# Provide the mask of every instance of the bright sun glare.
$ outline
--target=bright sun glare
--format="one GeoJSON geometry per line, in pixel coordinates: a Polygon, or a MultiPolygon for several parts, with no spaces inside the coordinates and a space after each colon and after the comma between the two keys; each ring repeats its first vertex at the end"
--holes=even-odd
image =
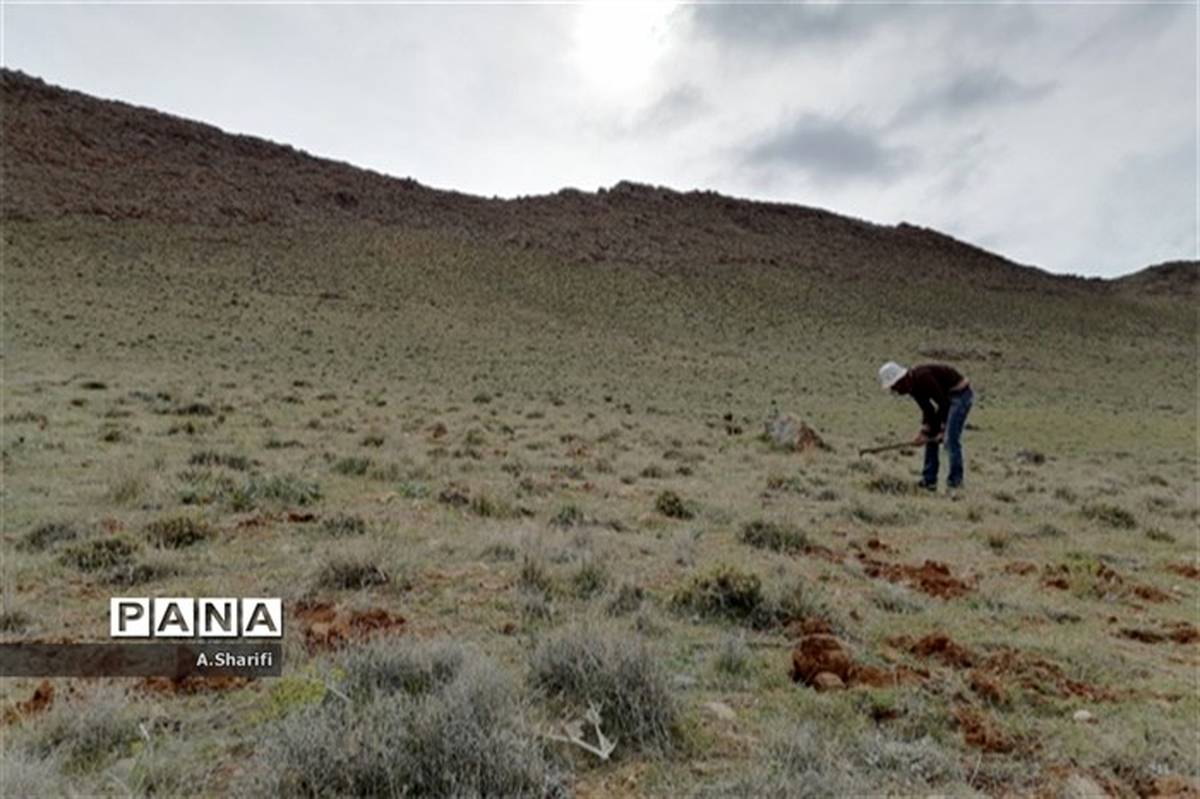
{"type": "Polygon", "coordinates": [[[648,83],[655,62],[666,47],[666,20],[677,4],[668,2],[597,2],[579,6],[575,27],[573,58],[586,80],[604,95],[615,98],[627,96],[648,83]]]}

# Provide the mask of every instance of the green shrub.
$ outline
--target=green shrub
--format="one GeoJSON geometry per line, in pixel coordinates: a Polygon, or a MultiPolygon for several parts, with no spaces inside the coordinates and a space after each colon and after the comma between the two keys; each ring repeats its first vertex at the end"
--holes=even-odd
{"type": "Polygon", "coordinates": [[[581,565],[576,573],[572,576],[571,581],[575,596],[584,599],[589,599],[604,591],[609,581],[609,573],[603,562],[592,559],[588,559],[581,565]]]}
{"type": "Polygon", "coordinates": [[[372,465],[371,459],[366,457],[359,457],[351,456],[342,458],[334,463],[333,470],[335,473],[348,476],[362,476],[366,474],[372,465]]]}
{"type": "Polygon", "coordinates": [[[756,520],[744,524],[739,535],[741,542],[757,548],[792,554],[806,552],[810,546],[805,533],[792,525],[761,520],[756,520]]]}
{"type": "Polygon", "coordinates": [[[154,544],[163,547],[175,549],[187,547],[213,537],[215,532],[206,521],[186,516],[177,516],[154,521],[147,526],[146,531],[147,538],[154,544]]]}
{"type": "Polygon", "coordinates": [[[743,572],[732,566],[720,565],[707,574],[696,576],[684,587],[676,591],[670,603],[678,610],[690,612],[705,618],[721,618],[740,621],[752,618],[761,611],[764,601],[761,580],[757,575],[743,572]]]}
{"type": "Polygon", "coordinates": [[[210,467],[214,466],[223,467],[237,471],[245,471],[250,468],[250,460],[244,456],[218,452],[211,450],[206,450],[193,453],[190,457],[188,463],[193,466],[203,466],[210,467]]]}
{"type": "Polygon", "coordinates": [[[363,535],[366,531],[366,523],[361,517],[347,514],[340,514],[325,518],[321,525],[323,533],[332,537],[345,537],[363,535]]]}
{"type": "Polygon", "coordinates": [[[667,490],[660,493],[657,497],[655,503],[655,509],[661,514],[670,518],[683,519],[692,519],[695,514],[675,492],[667,490]]]}
{"type": "Polygon", "coordinates": [[[128,565],[133,562],[136,546],[123,538],[115,537],[85,541],[70,545],[63,551],[61,558],[63,562],[85,572],[94,572],[128,565]]]}
{"type": "Polygon", "coordinates": [[[316,580],[317,587],[330,589],[357,590],[385,584],[389,582],[389,575],[379,566],[370,559],[363,557],[337,557],[325,565],[318,573],[316,580]]]}
{"type": "Polygon", "coordinates": [[[23,536],[18,545],[21,549],[33,551],[43,551],[64,542],[76,540],[82,536],[82,530],[74,523],[52,522],[43,524],[23,536]]]}
{"type": "Polygon", "coordinates": [[[1116,529],[1134,529],[1136,525],[1136,520],[1132,513],[1125,509],[1115,505],[1102,503],[1083,505],[1082,512],[1086,518],[1116,529]]]}

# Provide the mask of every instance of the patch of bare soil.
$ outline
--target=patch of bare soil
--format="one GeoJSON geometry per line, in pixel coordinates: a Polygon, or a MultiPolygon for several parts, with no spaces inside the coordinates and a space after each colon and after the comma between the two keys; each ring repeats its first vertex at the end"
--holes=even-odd
{"type": "Polygon", "coordinates": [[[1003,569],[1003,574],[1014,575],[1018,575],[1022,576],[1036,572],[1038,569],[1037,565],[1028,561],[1013,561],[1005,565],[1003,569]]]}
{"type": "Polygon", "coordinates": [[[1016,746],[1015,741],[1003,733],[986,713],[978,709],[970,707],[960,707],[955,712],[955,717],[963,734],[966,744],[989,753],[1010,753],[1016,746]]]}
{"type": "Polygon", "coordinates": [[[139,681],[138,687],[145,692],[168,696],[181,695],[192,695],[208,693],[218,693],[242,688],[251,682],[251,678],[220,675],[208,676],[188,675],[183,677],[175,678],[159,676],[146,677],[139,681]]]}
{"type": "Polygon", "coordinates": [[[943,599],[955,598],[969,593],[974,589],[966,582],[954,577],[948,565],[928,559],[920,566],[888,563],[874,559],[864,554],[860,554],[859,559],[863,564],[865,573],[870,577],[896,583],[904,583],[928,595],[943,599]]]}
{"type": "Polygon", "coordinates": [[[920,677],[918,673],[904,667],[888,670],[863,665],[855,662],[837,637],[827,632],[814,632],[805,635],[797,644],[792,654],[792,680],[820,690],[829,690],[862,685],[874,687],[893,686],[901,683],[915,681],[920,677]]]}
{"type": "Polygon", "coordinates": [[[19,722],[23,719],[38,715],[46,711],[52,706],[55,695],[54,686],[47,680],[43,680],[34,690],[29,699],[17,702],[4,710],[2,718],[4,724],[11,724],[19,722]]]}
{"type": "Polygon", "coordinates": [[[1180,644],[1191,644],[1200,641],[1200,629],[1184,622],[1179,622],[1170,624],[1159,630],[1125,627],[1119,630],[1118,635],[1128,639],[1150,644],[1161,644],[1169,641],[1180,644]]]}
{"type": "Polygon", "coordinates": [[[354,641],[362,641],[379,635],[397,635],[404,632],[407,622],[405,618],[381,608],[362,610],[337,609],[331,602],[303,602],[296,607],[295,616],[302,629],[306,646],[312,652],[338,649],[354,641]]]}
{"type": "Polygon", "coordinates": [[[924,660],[935,660],[953,669],[969,669],[968,682],[973,692],[983,699],[999,704],[1007,702],[1012,689],[1019,688],[1035,694],[1056,696],[1062,698],[1077,697],[1095,701],[1114,701],[1119,698],[1114,691],[1069,678],[1061,666],[1037,655],[1009,648],[1003,648],[990,654],[978,653],[956,642],[948,635],[939,631],[930,634],[916,641],[904,636],[889,639],[888,643],[924,660]]]}
{"type": "Polygon", "coordinates": [[[1200,567],[1193,564],[1171,564],[1166,568],[1170,571],[1179,575],[1192,579],[1200,580],[1200,567]]]}

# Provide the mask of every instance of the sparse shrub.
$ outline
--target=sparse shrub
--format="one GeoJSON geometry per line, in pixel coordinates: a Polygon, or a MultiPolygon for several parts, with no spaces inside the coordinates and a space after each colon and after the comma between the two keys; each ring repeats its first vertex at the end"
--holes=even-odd
{"type": "Polygon", "coordinates": [[[108,690],[86,700],[78,699],[54,704],[48,712],[30,731],[30,736],[22,742],[22,749],[27,753],[43,759],[53,757],[61,763],[64,772],[74,774],[97,769],[116,757],[127,752],[138,737],[136,720],[131,714],[127,699],[119,692],[108,690]]]}
{"type": "Polygon", "coordinates": [[[115,537],[90,540],[72,544],[65,548],[61,557],[63,562],[85,572],[93,572],[125,566],[133,562],[136,546],[123,538],[115,537]]]}
{"type": "Polygon", "coordinates": [[[808,495],[808,489],[803,480],[800,476],[789,476],[774,474],[767,477],[766,485],[768,490],[777,491],[784,491],[802,496],[808,495]]]}
{"type": "Polygon", "coordinates": [[[1148,528],[1145,532],[1146,537],[1151,540],[1162,543],[1174,543],[1176,540],[1174,536],[1161,528],[1154,527],[1148,528]]]}
{"type": "Polygon", "coordinates": [[[692,519],[695,514],[675,492],[667,490],[660,493],[656,498],[655,509],[661,514],[670,518],[683,519],[692,519]]]}
{"type": "Polygon", "coordinates": [[[421,696],[441,689],[458,675],[466,661],[467,652],[461,645],[447,641],[438,641],[404,645],[384,639],[347,650],[338,662],[344,675],[340,689],[355,702],[369,701],[384,696],[401,693],[411,696],[421,696]]]}
{"type": "Polygon", "coordinates": [[[606,608],[607,613],[614,616],[625,615],[637,611],[641,606],[645,597],[645,592],[641,587],[624,582],[617,591],[615,596],[611,599],[606,608]]]}
{"type": "Polygon", "coordinates": [[[523,591],[548,595],[553,592],[554,583],[541,560],[528,554],[524,556],[519,577],[519,586],[523,591]]]}
{"type": "Polygon", "coordinates": [[[886,526],[902,524],[906,521],[906,516],[900,511],[882,511],[859,503],[855,503],[849,507],[849,515],[856,520],[873,525],[886,526]]]}
{"type": "Polygon", "coordinates": [[[754,520],[742,526],[739,537],[742,542],[756,548],[792,554],[805,552],[809,546],[806,534],[794,526],[782,523],[760,520],[754,520]]]}
{"type": "Polygon", "coordinates": [[[118,505],[128,506],[137,503],[145,494],[149,487],[148,482],[144,477],[137,475],[127,475],[119,478],[109,486],[108,495],[109,500],[118,505]]]}
{"type": "Polygon", "coordinates": [[[1132,513],[1125,509],[1115,505],[1102,503],[1084,505],[1081,511],[1086,518],[1116,529],[1134,529],[1136,525],[1136,520],[1132,513]]]}
{"type": "Polygon", "coordinates": [[[1013,504],[1017,502],[1017,497],[1006,491],[999,491],[992,494],[993,498],[999,502],[1007,504],[1013,504]]]}
{"type": "Polygon", "coordinates": [[[264,447],[268,449],[302,448],[304,446],[302,442],[294,439],[283,440],[276,436],[272,436],[265,442],[264,447]]]}
{"type": "Polygon", "coordinates": [[[177,574],[178,570],[171,565],[163,562],[142,562],[132,561],[127,563],[117,565],[104,571],[101,578],[104,583],[111,586],[132,587],[156,581],[177,574]]]}
{"type": "Polygon", "coordinates": [[[503,667],[474,652],[457,653],[447,644],[414,645],[390,643],[399,652],[354,653],[343,669],[360,676],[349,694],[356,699],[311,705],[282,719],[264,733],[255,770],[259,792],[271,795],[326,797],[341,796],[462,796],[565,797],[567,789],[564,777],[552,764],[542,740],[526,720],[518,692],[503,667]]]}
{"type": "Polygon", "coordinates": [[[175,549],[186,547],[213,537],[216,533],[206,521],[187,516],[179,516],[156,520],[146,527],[147,538],[154,544],[163,547],[175,549]]]}
{"type": "Polygon", "coordinates": [[[322,493],[318,483],[301,479],[290,475],[276,475],[269,477],[252,477],[228,499],[233,503],[241,505],[240,510],[249,510],[262,501],[272,502],[284,505],[308,506],[322,499],[322,493]]]}
{"type": "Polygon", "coordinates": [[[211,450],[206,450],[193,453],[190,457],[188,463],[193,466],[204,466],[209,467],[218,466],[237,471],[246,471],[251,465],[249,459],[242,455],[223,453],[211,450]]]}
{"type": "Polygon", "coordinates": [[[575,596],[582,599],[589,599],[603,591],[607,585],[609,580],[608,571],[603,562],[593,559],[587,559],[579,568],[571,579],[572,586],[575,596]]]}
{"type": "Polygon", "coordinates": [[[91,380],[81,382],[80,387],[86,390],[105,390],[108,388],[107,384],[101,381],[91,380]]]}
{"type": "Polygon", "coordinates": [[[839,497],[838,493],[831,489],[824,489],[815,496],[816,501],[827,502],[837,501],[839,497]]]}
{"type": "Polygon", "coordinates": [[[671,604],[675,609],[694,613],[705,618],[722,618],[740,621],[750,619],[761,610],[764,600],[761,581],[757,575],[741,571],[731,566],[718,566],[707,574],[696,576],[685,586],[674,593],[671,604]]]}
{"type": "Polygon", "coordinates": [[[515,547],[507,543],[499,542],[490,545],[483,550],[481,557],[488,560],[503,562],[515,561],[517,553],[515,547]]]}
{"type": "Polygon", "coordinates": [[[335,473],[347,476],[362,476],[366,474],[372,465],[371,459],[366,457],[359,457],[351,456],[342,458],[334,463],[333,470],[335,473]]]}
{"type": "Polygon", "coordinates": [[[469,504],[470,511],[476,515],[485,518],[513,518],[519,515],[518,511],[506,502],[492,498],[483,494],[479,494],[472,498],[469,504]]]}
{"type": "Polygon", "coordinates": [[[128,441],[128,436],[122,428],[114,425],[107,425],[101,432],[100,440],[107,443],[120,443],[128,441]]]}
{"type": "Polygon", "coordinates": [[[1040,525],[1035,532],[1035,537],[1052,538],[1060,538],[1066,535],[1062,529],[1051,523],[1046,522],[1040,525]]]}
{"type": "Polygon", "coordinates": [[[581,715],[592,703],[599,707],[604,733],[618,741],[617,753],[626,748],[652,754],[667,753],[675,747],[680,731],[678,703],[670,691],[667,675],[659,660],[639,638],[592,626],[575,626],[549,636],[540,643],[533,654],[529,680],[534,691],[567,712],[581,715]]]}
{"type": "Polygon", "coordinates": [[[998,553],[1005,551],[1008,547],[1010,542],[1010,538],[1007,534],[1001,533],[992,533],[987,536],[986,542],[989,548],[998,553]]]}
{"type": "Polygon", "coordinates": [[[897,496],[910,495],[916,492],[916,487],[909,480],[889,475],[880,475],[867,482],[866,489],[874,493],[897,496]]]}
{"type": "Polygon", "coordinates": [[[60,764],[53,756],[46,758],[38,757],[18,748],[10,746],[0,752],[0,797],[37,797],[66,796],[69,792],[64,780],[60,764]]]}
{"type": "Polygon", "coordinates": [[[644,468],[640,473],[640,477],[647,479],[663,479],[666,475],[665,471],[658,465],[653,464],[644,468]]]}
{"type": "Polygon", "coordinates": [[[28,627],[32,620],[28,613],[18,609],[7,606],[0,610],[0,633],[20,633],[28,627]]]}
{"type": "Polygon", "coordinates": [[[382,447],[385,442],[385,438],[382,434],[373,433],[365,436],[360,442],[360,446],[377,448],[382,447]]]}
{"type": "Polygon", "coordinates": [[[64,542],[75,540],[82,536],[82,532],[75,524],[60,522],[50,522],[39,526],[25,535],[18,544],[20,548],[32,551],[43,551],[64,542]]]}
{"type": "Polygon", "coordinates": [[[872,593],[871,600],[875,606],[889,613],[904,614],[917,614],[925,611],[928,606],[920,597],[902,585],[884,582],[877,585],[872,593]]]}
{"type": "Polygon", "coordinates": [[[178,406],[174,412],[176,415],[187,416],[194,416],[207,417],[214,416],[215,412],[211,405],[200,402],[194,402],[178,406]]]}
{"type": "Polygon", "coordinates": [[[1061,487],[1056,488],[1053,494],[1055,498],[1061,501],[1072,504],[1076,502],[1078,498],[1076,493],[1068,487],[1061,487]]]}
{"type": "Polygon", "coordinates": [[[489,404],[492,400],[492,396],[485,392],[479,392],[473,396],[472,401],[477,404],[489,404]]]}
{"type": "Polygon", "coordinates": [[[726,634],[721,637],[712,659],[712,667],[717,674],[726,678],[741,679],[747,677],[753,671],[754,659],[743,634],[726,634]]]}
{"type": "Polygon", "coordinates": [[[316,583],[319,588],[350,590],[358,590],[389,583],[389,575],[379,566],[368,558],[360,557],[338,557],[326,564],[318,573],[316,583]]]}
{"type": "Polygon", "coordinates": [[[361,517],[347,514],[340,514],[323,519],[321,526],[324,533],[332,537],[345,537],[363,535],[366,531],[366,523],[361,517]]]}
{"type": "Polygon", "coordinates": [[[574,527],[582,524],[586,521],[583,511],[577,506],[573,504],[569,504],[561,507],[555,514],[551,521],[552,525],[564,528],[574,527]]]}
{"type": "Polygon", "coordinates": [[[411,480],[399,482],[395,488],[396,492],[401,496],[408,499],[418,499],[423,498],[429,495],[430,489],[426,484],[411,480]]]}

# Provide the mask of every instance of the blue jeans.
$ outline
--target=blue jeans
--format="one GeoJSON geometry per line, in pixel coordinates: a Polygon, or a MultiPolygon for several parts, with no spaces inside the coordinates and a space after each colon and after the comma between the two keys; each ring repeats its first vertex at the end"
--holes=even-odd
{"type": "MultiPolygon", "coordinates": [[[[950,406],[945,430],[944,441],[950,460],[948,479],[948,487],[958,487],[962,485],[964,472],[961,438],[967,416],[972,406],[974,394],[969,386],[966,390],[950,395],[950,406]]],[[[925,448],[925,456],[922,482],[928,485],[936,485],[939,471],[939,446],[937,442],[928,442],[925,448]]]]}

